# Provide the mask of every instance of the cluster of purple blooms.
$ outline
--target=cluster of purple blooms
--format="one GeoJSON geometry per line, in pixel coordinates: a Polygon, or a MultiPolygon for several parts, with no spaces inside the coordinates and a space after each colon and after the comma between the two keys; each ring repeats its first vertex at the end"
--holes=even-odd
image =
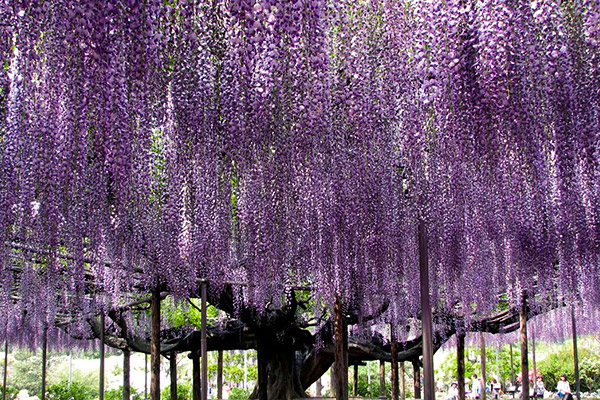
{"type": "Polygon", "coordinates": [[[570,301],[600,302],[600,5],[597,0],[519,2],[496,0],[461,1],[355,2],[287,0],[176,1],[0,1],[0,315],[15,332],[27,324],[46,324],[68,311],[74,321],[106,304],[121,302],[130,293],[147,291],[159,285],[179,299],[196,294],[199,278],[207,278],[215,291],[226,282],[244,282],[243,300],[257,306],[280,301],[286,285],[310,285],[319,300],[331,305],[338,293],[346,303],[368,315],[385,298],[391,300],[391,321],[420,315],[416,223],[422,217],[427,225],[433,304],[450,310],[457,304],[475,304],[477,313],[491,312],[497,306],[497,292],[507,292],[509,304],[518,305],[522,292],[545,293],[570,301]]]}

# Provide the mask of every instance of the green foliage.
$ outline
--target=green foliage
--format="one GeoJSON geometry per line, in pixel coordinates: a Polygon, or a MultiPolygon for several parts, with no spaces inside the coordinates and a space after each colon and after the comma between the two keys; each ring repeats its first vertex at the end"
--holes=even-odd
{"type": "Polygon", "coordinates": [[[55,400],[91,400],[98,396],[98,387],[90,387],[79,382],[72,382],[70,385],[67,380],[56,384],[48,386],[48,398],[55,400]]]}
{"type": "MultiPolygon", "coordinates": [[[[196,299],[190,299],[189,301],[194,304],[169,301],[165,301],[162,307],[170,326],[177,328],[183,326],[194,326],[197,328],[201,328],[201,314],[200,310],[201,304],[200,300],[196,299]]],[[[207,320],[208,325],[211,325],[211,319],[217,318],[219,314],[219,310],[211,305],[207,305],[207,320]]]]}
{"type": "MultiPolygon", "coordinates": [[[[8,399],[14,399],[20,390],[15,387],[11,386],[7,386],[6,391],[6,395],[8,399]]],[[[4,391],[3,390],[3,386],[0,385],[0,392],[4,391]]]]}
{"type": "MultiPolygon", "coordinates": [[[[186,383],[177,383],[177,400],[184,400],[191,399],[193,394],[193,388],[192,384],[186,383]]],[[[162,390],[161,395],[161,400],[171,400],[170,390],[171,386],[169,385],[162,390]]]]}
{"type": "MultiPolygon", "coordinates": [[[[511,375],[510,349],[507,344],[499,349],[494,346],[490,346],[486,347],[486,370],[488,378],[496,377],[496,366],[498,367],[498,378],[501,383],[506,383],[510,381],[511,375]],[[496,364],[496,351],[498,356],[498,363],[496,364]]],[[[451,351],[444,360],[438,367],[436,371],[436,376],[446,384],[457,380],[457,368],[456,351],[451,351]]],[[[480,348],[476,347],[470,347],[465,350],[465,377],[470,378],[474,372],[478,377],[481,373],[480,348]]],[[[520,350],[513,346],[513,363],[515,378],[520,371],[520,350]]]]}
{"type": "Polygon", "coordinates": [[[15,359],[13,363],[9,365],[11,369],[11,385],[20,390],[24,389],[28,391],[30,396],[37,395],[39,396],[41,387],[41,355],[39,355],[27,350],[19,350],[11,353],[15,359]]]}
{"type": "MultiPolygon", "coordinates": [[[[542,360],[536,365],[544,379],[547,390],[554,390],[561,374],[565,373],[571,385],[571,389],[575,391],[574,384],[574,372],[573,368],[574,362],[572,343],[564,343],[557,348],[550,354],[542,360]]],[[[596,353],[583,345],[579,345],[578,349],[581,391],[585,392],[600,390],[600,359],[596,353]]]]}
{"type": "Polygon", "coordinates": [[[248,399],[250,395],[251,394],[249,390],[241,389],[243,388],[233,387],[230,392],[229,395],[229,399],[232,400],[241,400],[248,399]]]}
{"type": "MultiPolygon", "coordinates": [[[[123,388],[121,385],[119,388],[106,391],[105,392],[105,400],[122,400],[123,398],[123,388]]],[[[130,396],[131,400],[143,400],[143,393],[138,393],[136,389],[134,387],[130,387],[130,396]]]]}

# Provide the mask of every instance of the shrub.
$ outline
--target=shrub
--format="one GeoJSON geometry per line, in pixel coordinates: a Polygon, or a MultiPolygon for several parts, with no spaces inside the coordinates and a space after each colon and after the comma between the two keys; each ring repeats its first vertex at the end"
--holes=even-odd
{"type": "Polygon", "coordinates": [[[70,385],[67,380],[50,386],[47,388],[48,398],[55,400],[92,400],[98,396],[98,389],[89,387],[78,382],[72,382],[70,385]]]}
{"type": "Polygon", "coordinates": [[[251,394],[249,390],[241,389],[243,388],[233,387],[230,392],[229,395],[229,399],[232,400],[241,400],[248,399],[250,395],[251,394]]]}
{"type": "MultiPolygon", "coordinates": [[[[106,391],[105,392],[105,400],[122,400],[123,398],[123,388],[121,385],[119,388],[106,391]]],[[[143,395],[142,393],[138,393],[137,391],[134,387],[130,387],[130,399],[133,400],[143,400],[143,395]]]]}
{"type": "MultiPolygon", "coordinates": [[[[177,383],[177,400],[185,400],[193,398],[193,386],[188,383],[177,383]]],[[[170,385],[162,389],[161,396],[161,400],[171,400],[170,391],[170,385]]]]}

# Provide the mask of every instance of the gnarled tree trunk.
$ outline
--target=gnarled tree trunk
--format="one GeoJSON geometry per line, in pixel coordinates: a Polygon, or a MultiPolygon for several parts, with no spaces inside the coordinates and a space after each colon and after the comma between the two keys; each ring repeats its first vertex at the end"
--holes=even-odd
{"type": "MultiPolygon", "coordinates": [[[[259,359],[258,362],[264,366],[266,376],[264,380],[266,383],[266,399],[283,399],[302,398],[307,396],[301,385],[298,365],[296,363],[296,350],[292,347],[281,347],[275,348],[269,343],[259,343],[259,349],[257,353],[259,359]]],[[[249,398],[258,400],[260,392],[259,383],[249,398]]]]}

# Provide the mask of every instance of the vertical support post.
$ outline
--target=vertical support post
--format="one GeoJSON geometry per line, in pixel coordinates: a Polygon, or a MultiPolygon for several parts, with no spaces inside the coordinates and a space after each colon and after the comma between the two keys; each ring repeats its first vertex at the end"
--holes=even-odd
{"type": "Polygon", "coordinates": [[[393,325],[390,325],[391,337],[391,366],[392,400],[399,400],[399,387],[398,370],[397,349],[396,338],[394,333],[394,329],[393,325]]]}
{"type": "Polygon", "coordinates": [[[334,383],[336,394],[336,400],[348,400],[348,370],[347,347],[347,329],[343,316],[342,303],[339,295],[336,295],[336,299],[334,307],[334,331],[335,353],[334,367],[335,373],[335,379],[334,383]]]}
{"type": "Polygon", "coordinates": [[[354,364],[353,373],[353,396],[357,396],[358,392],[358,364],[354,364]]]}
{"type": "Polygon", "coordinates": [[[130,379],[131,363],[130,358],[131,360],[131,354],[130,350],[126,349],[123,352],[123,400],[130,400],[130,379]]]}
{"type": "Polygon", "coordinates": [[[419,358],[412,360],[413,370],[414,398],[416,399],[420,399],[422,398],[421,393],[421,373],[420,371],[419,358]]]}
{"type": "Polygon", "coordinates": [[[529,372],[528,354],[527,331],[527,299],[525,294],[523,294],[521,307],[520,314],[520,329],[521,351],[521,360],[522,382],[522,400],[529,400],[529,377],[528,370],[529,372]]]}
{"type": "Polygon", "coordinates": [[[100,332],[100,367],[99,376],[99,400],[104,400],[104,387],[105,365],[105,348],[104,344],[105,336],[105,316],[103,310],[100,315],[100,325],[101,323],[100,332]]]}
{"type": "Polygon", "coordinates": [[[382,360],[380,360],[380,397],[386,397],[385,372],[385,362],[382,360]]]}
{"type": "Polygon", "coordinates": [[[457,383],[459,395],[459,400],[465,400],[466,393],[465,384],[465,332],[457,332],[456,337],[457,335],[457,383]]]}
{"type": "Polygon", "coordinates": [[[532,385],[534,388],[534,394],[535,392],[535,387],[537,379],[536,359],[535,348],[535,330],[533,325],[532,324],[531,335],[532,355],[533,380],[532,385]]]}
{"type": "Polygon", "coordinates": [[[496,376],[499,383],[501,380],[500,376],[499,363],[499,356],[498,358],[499,351],[499,347],[500,345],[498,344],[495,349],[495,353],[496,369],[496,376]]]}
{"type": "Polygon", "coordinates": [[[481,394],[480,396],[482,400],[486,400],[486,348],[485,337],[483,332],[480,332],[481,346],[481,373],[482,387],[481,394]]]}
{"type": "Polygon", "coordinates": [[[399,372],[400,380],[400,396],[401,400],[405,400],[406,398],[405,385],[406,385],[405,378],[405,365],[403,360],[400,364],[400,374],[399,372]]]}
{"type": "MultiPolygon", "coordinates": [[[[512,341],[509,345],[510,352],[510,356],[511,376],[511,385],[515,385],[514,363],[513,350],[513,346],[512,341]]],[[[513,393],[513,398],[514,396],[514,391],[513,393]]]]}
{"type": "MultiPolygon", "coordinates": [[[[217,367],[217,398],[222,400],[223,396],[223,350],[219,350],[218,352],[217,367]]],[[[245,359],[245,350],[244,352],[244,361],[245,359]]]]}
{"type": "Polygon", "coordinates": [[[148,373],[148,355],[146,354],[144,354],[145,358],[144,371],[144,399],[147,400],[148,400],[148,381],[147,377],[148,373]]]}
{"type": "Polygon", "coordinates": [[[151,303],[151,373],[150,396],[150,400],[160,400],[160,324],[160,310],[161,306],[160,301],[160,290],[157,286],[152,292],[151,303]]]}
{"type": "Polygon", "coordinates": [[[46,383],[47,351],[47,331],[48,329],[46,324],[43,329],[43,335],[42,342],[43,340],[42,354],[42,371],[41,394],[41,400],[46,400],[46,383]]]}
{"type": "Polygon", "coordinates": [[[171,400],[177,400],[177,394],[178,390],[177,383],[177,353],[172,350],[169,362],[170,380],[170,392],[171,400]]]}
{"type": "Polygon", "coordinates": [[[315,392],[316,397],[320,397],[322,392],[322,385],[321,378],[319,377],[316,382],[316,386],[315,390],[316,394],[315,392]]]}
{"type": "Polygon", "coordinates": [[[424,385],[424,400],[435,400],[435,387],[434,376],[433,355],[432,322],[429,291],[429,274],[426,227],[422,218],[420,218],[418,224],[419,261],[420,273],[420,283],[421,301],[423,334],[423,363],[424,385]]]}
{"type": "Polygon", "coordinates": [[[3,377],[3,400],[6,400],[6,395],[7,375],[8,355],[8,334],[6,329],[5,332],[5,356],[4,360],[3,377]]]}
{"type": "Polygon", "coordinates": [[[367,384],[370,385],[371,383],[371,368],[370,366],[371,364],[368,360],[367,363],[367,384]]]}
{"type": "Polygon", "coordinates": [[[576,321],[574,307],[573,305],[571,308],[571,314],[572,330],[573,340],[574,362],[574,369],[575,385],[577,400],[580,400],[580,385],[579,366],[578,359],[577,338],[576,321]]]}
{"type": "Polygon", "coordinates": [[[243,351],[243,360],[244,376],[244,380],[243,385],[244,390],[248,390],[248,377],[247,358],[247,352],[245,351],[243,351]]]}
{"type": "Polygon", "coordinates": [[[69,351],[69,368],[68,383],[69,387],[71,386],[72,382],[72,351],[69,351]]]}
{"type": "Polygon", "coordinates": [[[202,400],[208,400],[208,371],[207,348],[207,288],[208,282],[204,280],[201,285],[201,307],[202,311],[201,320],[201,346],[202,368],[202,376],[201,380],[202,388],[202,400]]]}
{"type": "Polygon", "coordinates": [[[200,361],[199,354],[196,350],[191,353],[192,363],[192,374],[193,396],[193,400],[200,400],[201,398],[200,366],[200,361]]]}

